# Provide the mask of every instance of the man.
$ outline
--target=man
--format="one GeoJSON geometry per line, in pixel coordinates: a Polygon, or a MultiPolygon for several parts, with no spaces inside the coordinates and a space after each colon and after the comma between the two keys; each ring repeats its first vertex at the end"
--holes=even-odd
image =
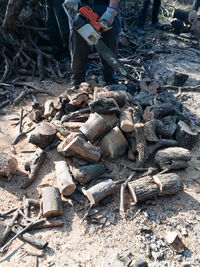
{"type": "MultiPolygon", "coordinates": [[[[103,22],[109,27],[111,27],[111,29],[102,33],[102,41],[115,53],[116,53],[119,34],[121,29],[121,25],[117,7],[118,3],[118,0],[65,0],[65,4],[66,8],[71,9],[77,10],[78,6],[85,5],[89,5],[100,17],[99,21],[103,22]]],[[[71,34],[71,46],[70,51],[71,49],[72,69],[73,74],[72,77],[72,85],[79,86],[81,82],[85,82],[85,77],[87,65],[87,60],[89,51],[89,47],[85,40],[79,35],[73,27],[72,24],[70,28],[71,34]]],[[[102,68],[104,80],[108,84],[112,84],[117,82],[114,70],[110,67],[106,61],[101,58],[102,64],[102,68]]]]}
{"type": "MultiPolygon", "coordinates": [[[[145,27],[145,23],[147,16],[149,4],[152,2],[149,0],[143,0],[142,6],[141,7],[139,11],[137,27],[137,31],[139,35],[143,35],[145,34],[144,25],[145,27]]],[[[161,3],[161,0],[153,0],[152,20],[152,26],[156,28],[157,29],[163,30],[163,25],[159,23],[158,18],[159,11],[161,3]]]]}
{"type": "Polygon", "coordinates": [[[193,1],[193,5],[192,9],[197,11],[197,13],[200,6],[200,0],[195,0],[193,1]]]}
{"type": "Polygon", "coordinates": [[[50,45],[52,50],[52,54],[56,60],[58,60],[61,64],[65,62],[66,58],[70,56],[69,49],[69,37],[70,33],[69,28],[68,18],[66,14],[63,9],[62,4],[64,0],[45,0],[46,16],[46,26],[48,30],[48,34],[50,41],[50,45]]]}

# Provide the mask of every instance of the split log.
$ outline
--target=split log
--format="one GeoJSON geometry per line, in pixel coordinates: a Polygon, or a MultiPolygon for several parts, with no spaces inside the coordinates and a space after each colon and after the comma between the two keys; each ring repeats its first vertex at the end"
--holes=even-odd
{"type": "Polygon", "coordinates": [[[76,156],[86,160],[89,162],[98,162],[101,156],[101,151],[100,147],[95,146],[90,143],[91,142],[86,142],[85,140],[78,136],[74,139],[62,149],[61,153],[66,156],[76,156]]]}
{"type": "Polygon", "coordinates": [[[98,92],[97,97],[100,98],[114,98],[117,103],[120,106],[118,107],[123,107],[125,105],[125,101],[127,96],[126,92],[122,91],[118,90],[120,91],[112,91],[102,92],[98,92]]]}
{"type": "Polygon", "coordinates": [[[72,194],[75,190],[76,189],[76,185],[73,181],[72,177],[70,173],[69,167],[66,161],[57,161],[53,163],[55,163],[55,167],[57,180],[57,185],[60,192],[63,196],[68,196],[72,194]]]}
{"type": "Polygon", "coordinates": [[[106,180],[93,186],[86,191],[86,195],[90,201],[91,205],[97,204],[100,201],[106,197],[112,194],[116,191],[117,187],[115,183],[110,179],[109,179],[107,180],[106,180]]]}
{"type": "Polygon", "coordinates": [[[184,251],[184,247],[185,247],[181,239],[176,232],[168,232],[166,238],[167,243],[171,246],[170,247],[178,253],[182,253],[184,251]]]}
{"type": "Polygon", "coordinates": [[[53,187],[46,187],[42,188],[42,199],[43,213],[42,217],[47,217],[60,216],[62,215],[62,204],[59,191],[57,188],[53,187]]]}
{"type": "Polygon", "coordinates": [[[52,116],[54,109],[53,100],[47,100],[44,105],[44,118],[46,119],[50,117],[51,116],[52,116]]]}
{"type": "Polygon", "coordinates": [[[96,112],[100,114],[108,114],[110,113],[119,114],[120,110],[118,105],[114,98],[107,98],[109,99],[103,98],[99,98],[97,99],[92,101],[88,104],[90,109],[92,113],[96,112]]]}
{"type": "Polygon", "coordinates": [[[90,109],[88,108],[85,108],[81,109],[77,111],[71,112],[70,114],[66,115],[63,116],[61,120],[62,123],[67,122],[75,118],[81,114],[88,113],[90,112],[90,109]]]}
{"type": "Polygon", "coordinates": [[[175,114],[174,106],[170,103],[161,103],[163,104],[158,104],[150,106],[147,106],[145,110],[144,109],[143,119],[146,121],[157,119],[161,119],[161,118],[166,116],[168,115],[175,114]]]}
{"type": "Polygon", "coordinates": [[[47,156],[45,151],[39,148],[38,148],[33,156],[31,160],[25,163],[25,170],[30,172],[29,176],[29,180],[22,185],[21,188],[24,189],[25,189],[31,185],[35,180],[37,176],[37,174],[40,168],[47,156]]]}
{"type": "Polygon", "coordinates": [[[189,149],[191,149],[195,144],[198,139],[198,133],[196,131],[192,131],[188,125],[184,122],[183,121],[179,121],[177,127],[175,134],[175,138],[177,141],[179,146],[189,149]]]}
{"type": "Polygon", "coordinates": [[[189,150],[179,147],[171,147],[163,149],[162,149],[157,152],[155,156],[155,162],[162,170],[166,169],[171,170],[182,169],[188,167],[188,161],[192,160],[191,159],[191,154],[189,150]]]}
{"type": "Polygon", "coordinates": [[[93,113],[89,118],[83,125],[80,129],[80,130],[86,137],[90,142],[94,142],[99,140],[107,134],[111,129],[112,125],[106,122],[98,113],[93,113]]]}
{"type": "Polygon", "coordinates": [[[78,132],[80,128],[85,124],[81,122],[63,122],[63,125],[66,130],[70,132],[78,132]]]}
{"type": "Polygon", "coordinates": [[[112,159],[118,158],[118,157],[123,155],[125,153],[128,146],[127,140],[125,138],[120,129],[117,126],[114,128],[103,137],[99,143],[99,147],[102,149],[103,153],[102,153],[104,157],[109,157],[112,159]]]}
{"type": "Polygon", "coordinates": [[[146,176],[144,177],[139,179],[128,183],[128,186],[130,194],[134,202],[136,203],[156,198],[158,194],[158,188],[156,184],[154,182],[152,177],[150,176],[146,176]]]}
{"type": "Polygon", "coordinates": [[[80,106],[84,107],[86,106],[89,99],[89,97],[87,93],[83,91],[84,92],[78,92],[77,90],[71,89],[67,89],[65,92],[65,94],[69,100],[72,105],[80,107],[82,107],[80,106]]]}
{"type": "Polygon", "coordinates": [[[86,184],[90,182],[93,179],[97,177],[105,172],[105,165],[101,162],[97,163],[84,166],[78,168],[74,168],[72,169],[72,173],[75,179],[81,184],[86,184]]]}
{"type": "Polygon", "coordinates": [[[111,128],[114,128],[118,123],[118,117],[114,114],[103,114],[100,116],[102,116],[104,120],[112,126],[111,128]]]}
{"type": "Polygon", "coordinates": [[[156,134],[157,130],[162,128],[162,122],[159,120],[153,120],[146,122],[144,125],[144,135],[148,141],[153,142],[158,142],[159,140],[156,134]]]}
{"type": "Polygon", "coordinates": [[[153,178],[155,183],[157,184],[158,188],[158,195],[160,196],[164,196],[171,195],[175,194],[183,189],[183,183],[181,179],[177,174],[173,173],[164,173],[166,174],[154,175],[153,178]]]}
{"type": "Polygon", "coordinates": [[[50,123],[46,122],[43,122],[39,124],[34,131],[29,134],[28,141],[29,142],[41,148],[42,149],[46,149],[54,139],[56,136],[56,131],[52,125],[50,123]]]}
{"type": "Polygon", "coordinates": [[[175,118],[172,116],[167,116],[161,119],[162,125],[158,126],[157,131],[158,135],[160,135],[164,138],[169,138],[170,140],[174,134],[176,130],[177,126],[176,121],[175,123],[175,118]]]}
{"type": "MultiPolygon", "coordinates": [[[[48,244],[48,242],[43,241],[37,238],[33,235],[29,233],[24,233],[20,235],[19,234],[18,238],[23,241],[28,243],[33,246],[39,249],[44,249],[48,244]]],[[[12,228],[12,233],[13,231],[16,235],[17,234],[23,230],[23,227],[20,226],[16,224],[12,228]]]]}
{"type": "Polygon", "coordinates": [[[122,131],[126,132],[130,132],[134,131],[134,125],[132,117],[132,112],[131,108],[127,108],[127,109],[121,111],[120,114],[120,127],[122,131]]]}
{"type": "Polygon", "coordinates": [[[136,146],[138,154],[138,159],[136,165],[136,167],[139,167],[143,165],[147,158],[147,146],[146,139],[144,135],[144,124],[142,123],[136,123],[134,127],[135,129],[136,146]]]}
{"type": "Polygon", "coordinates": [[[1,152],[0,153],[0,177],[5,178],[9,181],[11,180],[12,176],[16,171],[18,166],[18,160],[5,153],[1,152]]]}

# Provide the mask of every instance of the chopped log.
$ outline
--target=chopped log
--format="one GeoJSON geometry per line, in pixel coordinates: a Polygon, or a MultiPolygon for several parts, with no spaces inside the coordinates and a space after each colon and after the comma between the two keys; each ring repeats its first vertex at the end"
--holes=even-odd
{"type": "Polygon", "coordinates": [[[173,80],[172,82],[174,86],[182,87],[188,78],[189,76],[190,75],[179,72],[175,71],[173,74],[173,80]]]}
{"type": "Polygon", "coordinates": [[[88,165],[88,162],[85,160],[79,158],[73,157],[72,162],[73,167],[78,168],[78,167],[88,165]]]}
{"type": "Polygon", "coordinates": [[[62,123],[67,122],[75,118],[81,114],[88,113],[90,112],[90,109],[88,108],[85,108],[81,109],[77,111],[71,112],[70,114],[66,115],[63,116],[61,120],[62,123]]]}
{"type": "Polygon", "coordinates": [[[178,143],[177,142],[176,140],[162,139],[159,140],[159,141],[154,144],[149,144],[147,147],[147,158],[148,158],[160,148],[167,147],[176,147],[178,143]]]}
{"type": "Polygon", "coordinates": [[[73,168],[72,171],[72,173],[75,179],[81,184],[86,184],[90,182],[93,179],[97,177],[105,172],[105,166],[102,162],[98,162],[100,163],[91,164],[77,168],[73,168]]]}
{"type": "Polygon", "coordinates": [[[76,156],[86,160],[89,162],[98,162],[101,156],[101,151],[100,147],[95,146],[90,143],[91,142],[86,142],[85,140],[78,136],[74,139],[62,149],[62,154],[65,155],[72,156],[76,156]]]}
{"type": "Polygon", "coordinates": [[[93,186],[86,191],[86,195],[90,201],[91,205],[97,204],[100,201],[106,197],[112,194],[116,191],[117,187],[115,183],[110,179],[109,179],[107,180],[106,180],[93,186]]]}
{"type": "Polygon", "coordinates": [[[163,149],[162,149],[157,152],[155,156],[155,162],[163,171],[164,169],[173,170],[180,169],[188,167],[188,161],[192,160],[191,159],[191,154],[189,150],[179,147],[171,147],[163,149]]]}
{"type": "Polygon", "coordinates": [[[157,93],[157,92],[160,87],[159,83],[155,80],[153,80],[149,78],[145,78],[141,80],[140,83],[140,87],[142,91],[146,91],[153,95],[157,93]]]}
{"type": "Polygon", "coordinates": [[[132,117],[132,112],[131,108],[127,108],[127,109],[121,111],[120,114],[120,127],[122,131],[127,132],[133,132],[134,130],[134,125],[132,117]]]}
{"type": "Polygon", "coordinates": [[[153,142],[158,142],[159,140],[156,134],[157,130],[157,129],[162,128],[162,122],[159,120],[153,120],[146,122],[144,125],[144,135],[148,141],[153,142]]]}
{"type": "Polygon", "coordinates": [[[86,91],[78,92],[77,90],[71,89],[67,89],[65,92],[65,94],[69,100],[72,105],[79,107],[84,107],[86,106],[89,99],[89,97],[86,91]]]}
{"type": "Polygon", "coordinates": [[[136,203],[156,198],[158,194],[158,188],[156,184],[154,182],[152,177],[150,176],[146,176],[144,177],[139,179],[128,183],[128,187],[130,192],[130,194],[134,202],[136,203]]]}
{"type": "Polygon", "coordinates": [[[85,124],[81,122],[63,122],[63,125],[66,130],[70,132],[78,132],[80,128],[85,124]]]}
{"type": "Polygon", "coordinates": [[[7,179],[7,181],[10,181],[12,177],[12,175],[16,172],[18,165],[18,160],[5,153],[1,152],[0,153],[0,177],[3,178],[7,179]]]}
{"type": "Polygon", "coordinates": [[[46,119],[50,117],[51,116],[52,116],[54,109],[53,100],[47,100],[44,105],[44,118],[46,119]]]}
{"type": "Polygon", "coordinates": [[[29,117],[31,121],[36,122],[38,122],[42,120],[44,112],[44,109],[42,105],[41,107],[41,105],[37,103],[32,106],[33,110],[28,114],[28,118],[29,117]]]}
{"type": "Polygon", "coordinates": [[[80,130],[86,137],[90,142],[94,142],[99,140],[107,134],[111,129],[112,125],[106,122],[98,113],[93,113],[89,118],[83,125],[80,129],[80,130]]]}
{"type": "Polygon", "coordinates": [[[198,139],[198,134],[195,130],[194,133],[190,128],[185,122],[181,121],[179,121],[177,127],[175,134],[175,138],[177,141],[179,146],[189,149],[191,149],[195,144],[198,139]]]}
{"type": "Polygon", "coordinates": [[[166,174],[154,175],[153,178],[155,183],[157,184],[158,188],[158,195],[160,196],[164,196],[171,195],[175,194],[183,189],[183,183],[181,179],[177,174],[173,173],[164,173],[166,174]]]}
{"type": "Polygon", "coordinates": [[[177,126],[176,121],[175,123],[175,118],[172,116],[167,116],[161,119],[162,124],[161,128],[159,125],[157,129],[157,134],[162,136],[163,138],[167,138],[171,139],[174,134],[176,130],[177,126]]]}
{"type": "Polygon", "coordinates": [[[143,117],[145,121],[153,120],[156,119],[160,119],[165,116],[175,114],[174,106],[170,103],[161,103],[163,104],[158,104],[150,106],[147,106],[145,110],[144,111],[143,117]]]}
{"type": "Polygon", "coordinates": [[[126,92],[120,90],[118,91],[112,91],[102,92],[98,92],[97,96],[99,97],[97,98],[114,98],[117,103],[120,106],[118,107],[123,107],[125,105],[125,101],[127,96],[126,92]]]}
{"type": "Polygon", "coordinates": [[[118,105],[114,98],[99,98],[95,100],[94,100],[89,103],[89,107],[92,113],[96,112],[100,114],[111,114],[109,113],[119,114],[120,110],[118,105]]]}
{"type": "Polygon", "coordinates": [[[167,242],[170,246],[171,248],[172,246],[172,249],[178,253],[182,253],[184,250],[184,245],[181,239],[176,232],[167,232],[166,240],[167,242]]]}
{"type": "Polygon", "coordinates": [[[137,106],[133,106],[131,107],[132,115],[132,119],[134,124],[139,123],[141,122],[141,118],[143,114],[143,112],[142,108],[138,105],[137,106]]]}
{"type": "Polygon", "coordinates": [[[55,167],[57,180],[57,185],[60,192],[63,196],[68,196],[72,194],[75,190],[76,189],[76,185],[73,181],[72,177],[70,173],[69,167],[66,161],[57,161],[53,163],[55,163],[55,167]]]}
{"type": "Polygon", "coordinates": [[[104,114],[100,115],[102,116],[104,120],[112,126],[113,129],[117,124],[118,122],[118,117],[114,114],[104,114]]]}
{"type": "Polygon", "coordinates": [[[21,188],[24,189],[25,189],[31,185],[35,180],[37,176],[37,174],[40,168],[47,156],[45,151],[39,148],[38,148],[34,154],[32,158],[29,162],[25,163],[25,170],[26,170],[30,171],[29,178],[29,180],[22,185],[21,188]]]}
{"type": "Polygon", "coordinates": [[[128,146],[127,140],[125,138],[120,129],[117,126],[114,128],[103,137],[99,143],[99,147],[102,149],[103,153],[103,157],[109,157],[112,159],[118,158],[118,157],[123,155],[125,153],[128,146]]]}
{"type": "Polygon", "coordinates": [[[46,187],[42,188],[42,199],[43,213],[42,217],[48,218],[46,217],[61,216],[62,214],[62,204],[59,191],[57,188],[53,187],[46,187]]]}
{"type": "Polygon", "coordinates": [[[50,123],[46,122],[43,122],[39,124],[34,131],[29,134],[28,138],[28,142],[29,142],[41,148],[42,149],[46,149],[50,144],[56,136],[56,131],[52,125],[50,123]]]}
{"type": "Polygon", "coordinates": [[[144,135],[144,124],[142,123],[136,123],[134,127],[135,129],[136,146],[138,154],[138,159],[136,165],[136,167],[139,167],[143,165],[147,158],[147,146],[146,139],[144,135]]]}
{"type": "MultiPolygon", "coordinates": [[[[39,249],[44,249],[48,244],[48,242],[43,241],[37,238],[33,235],[29,233],[24,233],[20,235],[17,237],[21,240],[26,242],[35,247],[39,249]]],[[[12,233],[13,231],[16,235],[17,234],[24,229],[22,228],[24,227],[20,227],[22,226],[15,224],[12,228],[12,233]]]]}

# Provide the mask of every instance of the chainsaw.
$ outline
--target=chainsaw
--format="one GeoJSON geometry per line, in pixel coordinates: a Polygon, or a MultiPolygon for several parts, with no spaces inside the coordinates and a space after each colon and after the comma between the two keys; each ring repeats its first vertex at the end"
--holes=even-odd
{"type": "MultiPolygon", "coordinates": [[[[97,51],[102,57],[110,66],[121,74],[121,75],[129,77],[132,80],[136,81],[136,79],[129,74],[128,74],[123,65],[117,58],[110,48],[101,41],[101,32],[111,29],[102,22],[98,21],[100,17],[97,13],[94,12],[90,6],[83,6],[77,11],[75,17],[73,14],[73,26],[75,29],[82,37],[85,40],[89,46],[94,46],[97,51]]],[[[76,12],[66,8],[66,7],[63,3],[63,7],[68,16],[72,17],[72,13],[70,12],[76,12]]]]}

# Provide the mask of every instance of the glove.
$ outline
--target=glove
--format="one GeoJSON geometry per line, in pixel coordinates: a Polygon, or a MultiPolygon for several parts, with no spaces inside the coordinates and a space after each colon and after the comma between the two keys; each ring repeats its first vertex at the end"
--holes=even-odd
{"type": "Polygon", "coordinates": [[[80,0],[65,0],[64,5],[66,8],[77,10],[78,9],[78,5],[80,2],[80,0]]]}
{"type": "Polygon", "coordinates": [[[99,20],[99,21],[105,23],[108,27],[112,27],[110,26],[112,25],[116,15],[118,14],[118,12],[115,8],[109,7],[107,7],[107,9],[102,15],[99,20]]]}
{"type": "Polygon", "coordinates": [[[188,22],[191,24],[195,21],[197,17],[197,13],[196,10],[191,10],[188,15],[188,22]]]}

